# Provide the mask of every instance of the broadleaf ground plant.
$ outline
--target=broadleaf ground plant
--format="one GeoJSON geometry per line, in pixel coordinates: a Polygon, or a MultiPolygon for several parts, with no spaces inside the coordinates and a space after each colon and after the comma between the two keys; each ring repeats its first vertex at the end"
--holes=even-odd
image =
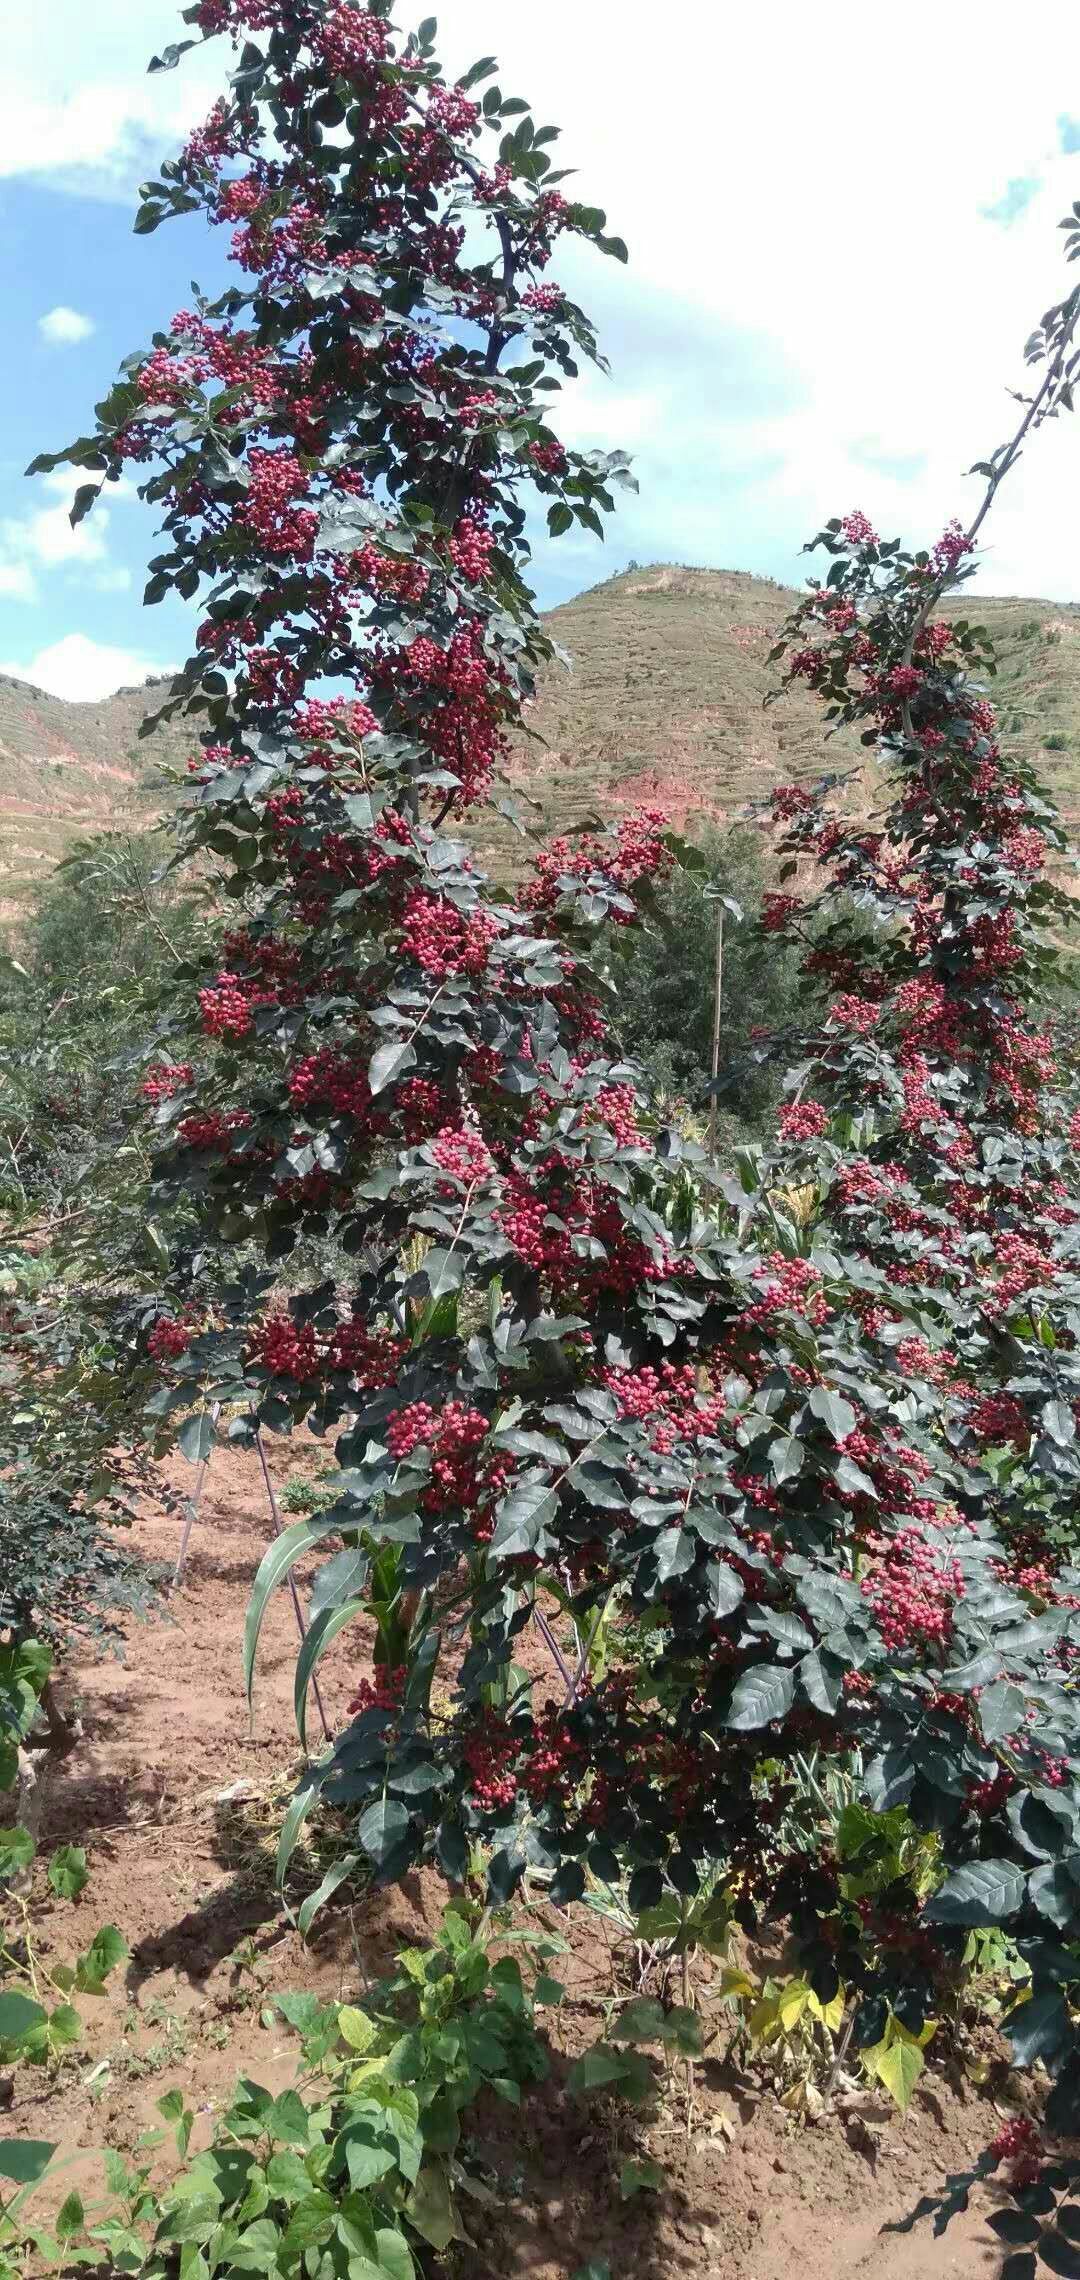
{"type": "Polygon", "coordinates": [[[912,557],[853,514],[823,532],[829,576],[799,607],[785,650],[832,720],[856,718],[885,765],[887,812],[871,829],[833,823],[798,789],[778,795],[795,889],[767,906],[767,930],[792,932],[815,891],[813,1025],[790,1072],[778,1144],[729,1178],[653,1122],[634,1073],[607,1046],[604,949],[680,851],[653,814],[545,848],[514,895],[484,878],[475,831],[550,645],[525,582],[531,529],[601,528],[626,458],[566,451],[551,424],[552,393],[597,346],[550,267],[574,236],[622,256],[600,213],[573,203],[551,158],[554,133],[499,90],[490,61],[448,86],[429,25],[402,39],[384,8],[301,0],[200,0],[191,36],[233,35],[239,50],[226,99],[144,197],[138,228],[199,208],[232,231],[238,285],[175,316],[100,407],[98,430],[62,457],[87,471],[78,512],[134,463],[166,523],[147,596],[203,596],[197,647],[171,698],[202,726],[182,828],[223,863],[237,918],[146,1091],[158,1117],[157,1194],[197,1199],[203,1241],[236,1268],[208,1314],[179,1277],[149,1341],[164,1370],[158,1405],[202,1448],[212,1406],[337,1436],[337,1497],[270,1554],[252,1603],[249,1667],[267,1594],[294,1556],[327,1547],[297,1702],[321,1645],[364,1608],[379,1620],[379,1662],[330,1758],[312,1771],[285,1834],[320,1795],[355,1817],[355,1869],[392,1880],[425,1855],[462,1880],[481,1844],[497,1900],[530,1872],[562,1903],[625,1875],[632,1910],[686,1905],[719,1874],[741,1919],[788,1918],[818,2008],[841,2002],[844,2040],[878,2053],[922,2043],[975,1929],[1006,1925],[1033,1976],[1008,2026],[1018,2055],[1056,2070],[1055,2122],[1074,2120],[1078,1572],[1071,1566],[1079,1396],[1076,1153],[1038,1008],[1066,904],[1047,874],[1064,847],[1046,798],[1001,751],[978,630],[938,605],[969,567],[984,513],[1030,432],[1070,404],[1076,295],[1049,314],[1028,350],[1035,379],[1016,438],[984,465],[981,513],[912,557]],[[284,1299],[296,1244],[314,1232],[355,1265],[284,1299]],[[535,1621],[554,1642],[550,1687],[521,1676],[518,1642],[535,1621]]]}
{"type": "MultiPolygon", "coordinates": [[[[103,1995],[109,1975],[127,1956],[127,1947],[113,1925],[99,1927],[73,1965],[58,1964],[38,1930],[32,1884],[37,1843],[26,1803],[37,1776],[34,1764],[36,1731],[46,1723],[43,1705],[52,1663],[50,1649],[41,1641],[26,1639],[0,1646],[0,1793],[15,1793],[15,1818],[0,1831],[0,2066],[5,2104],[11,2103],[13,2070],[21,2065],[52,2067],[82,2041],[82,2020],[74,1998],[103,1995]]],[[[22,2215],[30,2195],[50,2173],[57,2146],[44,2140],[0,2136],[0,2271],[16,2270],[15,2256],[39,2240],[22,2215]]],[[[77,1902],[89,1879],[83,1849],[65,1844],[44,1864],[49,1888],[57,1900],[77,1902]]]]}

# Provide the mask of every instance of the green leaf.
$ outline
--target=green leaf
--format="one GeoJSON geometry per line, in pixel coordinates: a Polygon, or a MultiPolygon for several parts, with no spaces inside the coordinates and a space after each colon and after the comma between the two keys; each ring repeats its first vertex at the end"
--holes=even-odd
{"type": "Polygon", "coordinates": [[[694,1564],[696,1548],[693,1539],[686,1530],[679,1527],[671,1527],[661,1532],[656,1541],[655,1552],[657,1567],[657,1581],[661,1584],[683,1573],[694,1564]]]}
{"type": "Polygon", "coordinates": [[[585,2094],[616,2084],[622,2085],[636,2073],[633,2057],[601,2042],[591,2047],[574,2062],[567,2075],[567,2086],[573,2095],[585,2094]]]}
{"type": "Polygon", "coordinates": [[[74,1899],[85,1887],[89,1880],[89,1874],[85,1849],[69,1845],[58,1849],[49,1861],[47,1874],[51,1889],[61,1898],[74,1899]]]}
{"type": "Polygon", "coordinates": [[[318,2190],[309,2194],[293,2208],[281,2245],[281,2262],[287,2270],[303,2252],[321,2246],[331,2238],[339,2214],[337,2201],[329,2192],[318,2190]]]}
{"type": "Polygon", "coordinates": [[[181,1452],[191,1464],[203,1463],[209,1458],[215,1439],[215,1427],[210,1413],[205,1411],[199,1415],[188,1417],[180,1428],[177,1438],[181,1452]]]}
{"type": "Polygon", "coordinates": [[[270,1599],[276,1587],[295,1563],[315,1543],[340,1532],[340,1522],[324,1517],[315,1516],[294,1523],[273,1540],[262,1560],[253,1585],[245,1625],[243,1652],[244,1679],[249,1708],[253,1700],[254,1667],[260,1633],[270,1599]]]}
{"type": "Polygon", "coordinates": [[[610,2031],[613,2039],[646,2043],[665,2041],[665,2015],[661,2004],[653,1998],[640,1997],[628,2002],[620,2012],[610,2031]]]}
{"type": "Polygon", "coordinates": [[[493,1556],[508,1557],[535,1551],[545,1528],[557,1511],[557,1499],[547,1482],[533,1477],[520,1482],[501,1500],[497,1510],[497,1521],[490,1548],[493,1556]]]}
{"type": "Polygon", "coordinates": [[[825,1386],[817,1386],[812,1389],[808,1397],[808,1407],[813,1415],[826,1425],[835,1440],[844,1440],[855,1430],[857,1422],[856,1412],[851,1404],[825,1386]]]}
{"type": "Polygon", "coordinates": [[[318,1888],[306,1897],[298,1913],[298,1927],[302,1937],[306,1937],[317,1913],[343,1884],[354,1878],[368,1878],[369,1872],[358,1853],[349,1853],[329,1865],[318,1888]]]}
{"type": "Polygon", "coordinates": [[[407,2242],[404,2237],[397,2229],[379,2228],[376,2234],[379,2272],[387,2276],[387,2280],[415,2280],[416,2266],[407,2242]]]}
{"type": "Polygon", "coordinates": [[[566,1990],[563,1984],[547,1973],[539,1973],[533,1988],[533,1999],[536,2005],[541,2008],[558,2006],[565,2000],[566,1990]]]}
{"type": "Polygon", "coordinates": [[[65,2004],[57,2007],[51,2012],[48,2022],[48,2037],[50,2049],[54,2052],[72,2047],[80,2041],[83,2030],[82,2019],[72,2005],[65,2004]]]}
{"type": "Polygon", "coordinates": [[[362,2054],[369,2050],[376,2037],[376,2028],[366,2013],[354,2006],[346,2005],[339,2008],[337,2021],[340,2035],[352,2051],[362,2054]]]}
{"type": "Polygon", "coordinates": [[[405,2203],[405,2213],[414,2227],[437,2252],[444,2253],[454,2239],[462,2237],[456,2219],[446,2173],[439,2163],[424,2163],[405,2203]]]}
{"type": "Polygon", "coordinates": [[[46,2023],[48,2014],[43,2006],[15,1988],[0,1993],[0,2042],[17,2042],[34,2029],[46,2023]]]}
{"type": "Polygon", "coordinates": [[[394,1039],[379,1047],[371,1059],[368,1070],[368,1082],[372,1096],[377,1095],[399,1075],[416,1064],[416,1051],[409,1042],[394,1039]]]}
{"type": "Polygon", "coordinates": [[[902,2113],[906,2112],[915,2086],[925,2067],[924,2055],[917,2042],[901,2036],[887,2044],[881,2044],[862,2053],[864,2063],[871,2067],[902,2113]]]}
{"type": "Polygon", "coordinates": [[[113,1970],[128,1959],[129,1951],[126,1943],[115,1926],[107,1925],[97,1933],[88,1950],[78,1959],[74,1983],[76,1992],[94,1994],[102,1992],[106,1981],[113,1970]]]}
{"type": "Polygon", "coordinates": [[[644,2190],[661,2190],[666,2182],[665,2173],[661,2167],[652,2160],[631,2158],[624,2162],[620,2172],[619,2183],[620,2199],[627,2200],[644,2190]]]}
{"type": "Polygon", "coordinates": [[[1026,1880],[1024,1871],[1008,1860],[973,1861],[959,1868],[929,1900],[924,1911],[926,1919],[946,1924],[984,1926],[1003,1923],[1017,1912],[1024,1899],[1026,1880]]]}
{"type": "Polygon", "coordinates": [[[55,2232],[60,2241],[67,2242],[79,2234],[85,2226],[85,2209],[81,2198],[77,2192],[73,2191],[65,2198],[55,2220],[55,2232]]]}
{"type": "Polygon", "coordinates": [[[157,2110],[164,2120],[173,2126],[177,2146],[182,2158],[186,2157],[194,2121],[194,2112],[186,2106],[183,2094],[177,2087],[164,2095],[157,2103],[157,2110]]]}
{"type": "Polygon", "coordinates": [[[33,1861],[35,1850],[34,1840],[26,1829],[17,1825],[0,1829],[0,1880],[6,1879],[27,1866],[33,1861]]]}
{"type": "Polygon", "coordinates": [[[374,1804],[362,1815],[357,1828],[358,1841],[370,1858],[381,1868],[404,1840],[410,1827],[410,1816],[404,1805],[394,1799],[384,1798],[374,1804]]]}
{"type": "Polygon", "coordinates": [[[310,2137],[311,2115],[296,2091],[289,2089],[275,2099],[265,2119],[265,2127],[268,2135],[274,2140],[289,2144],[307,2145],[310,2137]]]}
{"type": "Polygon", "coordinates": [[[269,2216],[263,2216],[249,2224],[229,2251],[228,2264],[230,2269],[268,2273],[273,2272],[277,2266],[282,2236],[278,2225],[269,2216]]]}
{"type": "Polygon", "coordinates": [[[408,2243],[399,2231],[381,2227],[375,2234],[376,2260],[362,2254],[350,2254],[348,2266],[349,2280],[415,2280],[416,2268],[408,2243]]]}
{"type": "Polygon", "coordinates": [[[55,2144],[42,2141],[7,2139],[0,2141],[0,2175],[20,2185],[35,2184],[44,2176],[57,2149],[55,2144]]]}
{"type": "Polygon", "coordinates": [[[1039,2059],[1043,2059],[1052,2073],[1056,2071],[1055,2062],[1065,2054],[1070,2042],[1070,2020],[1063,1997],[1058,1989],[1051,1987],[1034,1994],[1029,2000],[1016,2006],[1001,2023],[1001,2032],[1011,2045],[1015,2062],[1020,2067],[1029,2068],[1039,2059]]]}
{"type": "Polygon", "coordinates": [[[311,1681],[318,1661],[335,1636],[365,1608],[365,1600],[354,1596],[337,1607],[326,1607],[311,1620],[297,1657],[294,1684],[294,1711],[301,1745],[307,1753],[307,1709],[311,1681]]]}
{"type": "Polygon", "coordinates": [[[726,1724],[737,1732],[754,1730],[784,1717],[791,1706],[795,1690],[795,1673],[793,1669],[775,1664],[762,1664],[744,1673],[735,1687],[726,1724]]]}

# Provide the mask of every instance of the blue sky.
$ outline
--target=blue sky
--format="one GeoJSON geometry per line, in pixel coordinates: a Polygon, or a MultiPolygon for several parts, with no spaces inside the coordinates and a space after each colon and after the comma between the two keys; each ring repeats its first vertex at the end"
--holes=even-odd
{"type": "MultiPolygon", "coordinates": [[[[564,408],[563,429],[579,444],[618,444],[634,453],[642,496],[623,505],[606,549],[584,536],[542,548],[535,567],[542,600],[558,601],[635,557],[739,568],[787,579],[800,574],[800,543],[827,515],[860,505],[885,529],[922,543],[972,498],[961,471],[1007,433],[1021,345],[1039,311],[1080,274],[1063,269],[1055,223],[1080,191],[1080,21],[1071,0],[1045,0],[1030,41],[1002,0],[974,8],[911,0],[903,15],[843,0],[822,11],[793,0],[738,14],[709,0],[686,0],[675,18],[633,0],[446,0],[439,21],[450,68],[497,50],[501,85],[564,127],[560,155],[631,246],[629,271],[579,253],[552,272],[597,314],[614,373],[584,378],[564,408]]],[[[228,53],[218,41],[166,78],[145,79],[145,56],[178,34],[173,0],[48,0],[5,28],[6,81],[0,92],[0,280],[8,351],[0,369],[0,666],[67,696],[91,698],[179,659],[190,645],[191,617],[180,605],[141,608],[144,563],[154,548],[154,516],[128,491],[72,534],[62,478],[24,482],[28,459],[84,431],[120,360],[220,271],[222,252],[196,218],[140,240],[130,234],[136,184],[210,107],[228,53]]],[[[1063,420],[1027,457],[994,518],[980,575],[984,590],[1080,600],[1080,429],[1063,420]]]]}

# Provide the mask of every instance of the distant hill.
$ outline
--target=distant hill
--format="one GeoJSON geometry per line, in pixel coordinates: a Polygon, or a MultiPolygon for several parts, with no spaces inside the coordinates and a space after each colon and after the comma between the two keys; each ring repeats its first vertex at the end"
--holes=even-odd
{"type": "Polygon", "coordinates": [[[151,786],[161,763],[182,763],[192,745],[191,731],[171,724],[140,743],[140,725],[159,703],[167,682],[160,681],[121,691],[97,703],[78,703],[55,697],[23,681],[0,674],[0,916],[16,916],[39,879],[61,858],[75,839],[98,830],[146,826],[158,804],[151,786]]]}
{"type": "MultiPolygon", "coordinates": [[[[872,772],[858,737],[846,732],[824,740],[820,707],[801,683],[765,710],[780,669],[765,662],[780,625],[796,598],[791,590],[748,574],[654,566],[620,574],[549,614],[548,629],[573,659],[574,671],[550,670],[528,723],[545,741],[524,743],[515,757],[515,777],[540,802],[545,830],[555,830],[587,813],[655,801],[681,822],[696,814],[729,820],[780,782],[816,776],[827,769],[858,771],[850,797],[861,805],[869,799],[872,772]]],[[[999,656],[992,690],[1007,745],[1032,760],[1068,815],[1080,823],[1080,607],[1027,600],[985,600],[965,594],[955,611],[989,629],[999,656]]]]}
{"type": "MultiPolygon", "coordinates": [[[[524,811],[547,835],[587,816],[642,804],[662,804],[679,824],[700,817],[731,819],[781,780],[810,777],[829,767],[857,770],[850,797],[860,805],[870,799],[872,774],[858,740],[843,734],[825,743],[818,706],[801,685],[766,711],[763,702],[777,675],[765,658],[794,597],[789,589],[748,574],[655,565],[622,573],[550,613],[548,626],[574,667],[549,669],[512,761],[512,782],[539,805],[524,811]]],[[[193,744],[191,731],[174,723],[140,743],[139,724],[158,704],[164,683],[124,690],[96,704],[71,703],[0,675],[0,915],[13,916],[74,839],[98,829],[148,823],[157,805],[152,785],[160,764],[182,764],[193,744]]],[[[1035,762],[1071,820],[1080,825],[1080,607],[1022,599],[984,600],[967,595],[957,607],[990,630],[1000,654],[994,693],[1007,743],[1035,762]]],[[[490,850],[500,869],[508,869],[521,845],[509,831],[490,850]]]]}

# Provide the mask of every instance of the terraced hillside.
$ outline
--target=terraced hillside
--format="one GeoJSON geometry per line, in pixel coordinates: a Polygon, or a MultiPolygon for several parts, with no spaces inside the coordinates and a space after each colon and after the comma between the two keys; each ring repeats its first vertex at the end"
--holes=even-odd
{"type": "Polygon", "coordinates": [[[16,916],[37,880],[62,857],[74,840],[90,832],[148,822],[157,800],[152,785],[161,763],[181,761],[190,746],[190,734],[172,727],[140,744],[140,724],[160,700],[161,683],[121,691],[99,703],[75,703],[52,696],[20,680],[0,675],[0,916],[16,916]]]}
{"type": "MultiPolygon", "coordinates": [[[[747,574],[655,566],[618,575],[551,613],[550,628],[573,664],[548,673],[510,770],[517,789],[538,803],[530,818],[546,835],[586,816],[644,803],[662,804],[680,824],[701,816],[731,819],[779,780],[811,776],[830,766],[854,771],[847,797],[860,806],[872,800],[872,774],[857,740],[842,735],[823,743],[818,707],[801,686],[766,710],[763,702],[776,678],[765,659],[793,598],[790,590],[747,574]]],[[[72,704],[0,676],[0,914],[14,915],[42,873],[84,832],[150,818],[157,800],[152,785],[161,762],[182,763],[192,740],[177,725],[139,743],[139,723],[158,703],[158,689],[125,690],[99,704],[72,704]]],[[[1032,601],[964,598],[963,613],[989,626],[1001,658],[995,690],[1007,742],[1033,760],[1080,828],[1080,607],[1032,601]]],[[[489,849],[501,871],[510,868],[522,845],[509,830],[489,849]]]]}
{"type": "MultiPolygon", "coordinates": [[[[794,597],[788,589],[745,574],[653,566],[618,576],[551,613],[550,629],[574,662],[574,671],[550,674],[529,723],[545,742],[526,745],[515,758],[515,773],[523,788],[540,800],[544,826],[553,830],[586,814],[654,800],[683,822],[697,814],[730,819],[779,781],[815,776],[827,768],[854,771],[848,797],[861,805],[872,798],[872,775],[858,739],[843,733],[824,743],[819,707],[800,684],[767,710],[764,705],[778,671],[765,660],[794,597]]],[[[1027,600],[983,600],[967,595],[957,609],[990,629],[1000,659],[994,690],[1008,744],[1034,761],[1068,813],[1080,822],[1080,608],[1027,600]]]]}

